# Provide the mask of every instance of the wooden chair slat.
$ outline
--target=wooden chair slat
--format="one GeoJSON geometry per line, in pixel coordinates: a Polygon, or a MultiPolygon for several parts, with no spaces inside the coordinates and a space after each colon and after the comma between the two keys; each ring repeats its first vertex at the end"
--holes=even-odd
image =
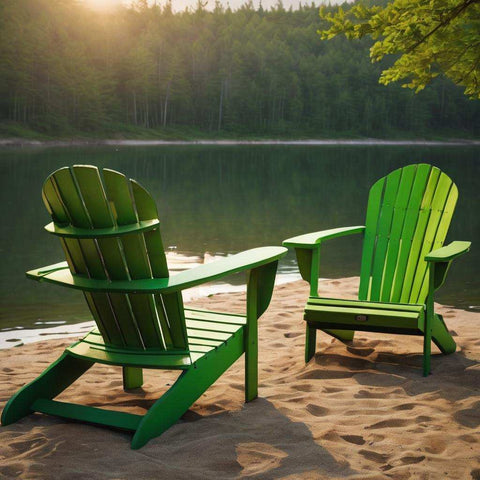
{"type": "Polygon", "coordinates": [[[399,247],[399,251],[394,280],[390,297],[390,302],[400,302],[401,294],[404,283],[406,270],[411,246],[415,232],[420,208],[428,179],[432,168],[428,165],[422,164],[417,166],[415,176],[408,203],[401,235],[401,241],[399,247]]]}

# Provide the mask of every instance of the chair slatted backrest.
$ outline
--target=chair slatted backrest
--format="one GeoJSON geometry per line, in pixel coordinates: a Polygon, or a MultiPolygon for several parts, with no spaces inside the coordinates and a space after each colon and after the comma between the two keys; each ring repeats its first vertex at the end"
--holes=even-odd
{"type": "Polygon", "coordinates": [[[443,245],[458,197],[458,189],[448,176],[435,167],[423,163],[398,169],[376,182],[370,190],[367,210],[365,235],[362,259],[359,300],[401,303],[425,303],[428,289],[427,262],[423,259],[429,252],[443,245]]]}
{"type": "MultiPolygon", "coordinates": [[[[60,238],[71,272],[96,279],[123,280],[169,277],[169,275],[159,227],[146,231],[138,231],[116,236],[95,236],[95,230],[137,224],[143,221],[159,219],[155,203],[147,191],[136,182],[115,171],[103,169],[103,180],[98,168],[91,166],[76,165],[59,169],[48,177],[42,191],[43,200],[55,224],[60,227],[69,226],[92,230],[94,238],[60,238]]],[[[145,294],[93,293],[83,292],[90,310],[105,341],[114,346],[145,350],[186,350],[188,346],[181,294],[160,295],[145,294]]]]}

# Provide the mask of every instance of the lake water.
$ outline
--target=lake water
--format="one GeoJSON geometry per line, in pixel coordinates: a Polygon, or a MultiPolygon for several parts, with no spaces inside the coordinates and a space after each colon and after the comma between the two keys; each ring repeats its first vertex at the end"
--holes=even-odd
{"type": "MultiPolygon", "coordinates": [[[[83,321],[89,317],[81,293],[27,280],[23,274],[27,270],[64,260],[59,241],[42,230],[50,220],[40,196],[43,180],[54,170],[65,165],[89,164],[116,169],[137,180],[147,188],[157,200],[165,246],[169,248],[168,259],[175,270],[184,264],[201,263],[212,256],[223,255],[262,245],[280,245],[283,239],[299,234],[335,227],[363,224],[368,191],[374,182],[394,169],[412,163],[426,162],[438,166],[454,180],[460,192],[457,208],[447,240],[470,240],[474,242],[470,254],[455,261],[445,286],[438,292],[437,301],[467,309],[478,309],[480,288],[478,269],[480,262],[480,180],[480,146],[422,146],[208,145],[188,145],[141,147],[112,145],[100,147],[51,147],[5,148],[0,150],[2,220],[4,224],[0,246],[2,258],[0,330],[16,332],[11,338],[21,338],[23,329],[83,321]]],[[[361,238],[348,237],[326,243],[322,248],[321,277],[338,277],[359,275],[361,238]]],[[[299,273],[291,251],[279,266],[280,280],[299,273]]],[[[233,285],[242,280],[232,278],[233,285]]]]}

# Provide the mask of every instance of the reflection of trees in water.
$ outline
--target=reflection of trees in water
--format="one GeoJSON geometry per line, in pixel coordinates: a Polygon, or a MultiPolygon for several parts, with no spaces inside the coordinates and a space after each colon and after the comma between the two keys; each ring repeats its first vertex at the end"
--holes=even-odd
{"type": "MultiPolygon", "coordinates": [[[[42,232],[43,225],[50,221],[40,197],[42,183],[49,173],[62,166],[83,162],[116,169],[136,179],[146,187],[157,200],[165,246],[176,245],[177,251],[201,254],[205,252],[233,252],[256,246],[281,243],[283,239],[300,233],[348,225],[363,224],[369,187],[378,179],[398,167],[421,161],[434,164],[451,176],[459,188],[460,196],[448,239],[475,240],[479,238],[479,197],[475,183],[479,176],[478,147],[428,147],[330,146],[326,147],[266,145],[262,146],[200,146],[75,148],[4,150],[1,155],[4,183],[2,191],[3,220],[6,227],[2,242],[3,264],[2,296],[11,304],[24,302],[25,295],[33,301],[77,298],[77,294],[34,284],[24,279],[24,270],[57,261],[63,257],[57,240],[42,232]]],[[[321,276],[357,275],[359,270],[361,238],[346,237],[322,246],[321,276]]],[[[461,259],[454,265],[446,287],[440,291],[439,300],[454,303],[469,297],[472,303],[479,288],[474,267],[480,256],[475,246],[465,260],[461,259]],[[457,295],[459,289],[468,291],[457,295]]]]}

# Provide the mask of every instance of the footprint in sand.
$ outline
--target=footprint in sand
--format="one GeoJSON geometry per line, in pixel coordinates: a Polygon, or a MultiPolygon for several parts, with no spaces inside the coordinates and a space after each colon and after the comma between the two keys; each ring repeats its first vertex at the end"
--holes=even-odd
{"type": "Polygon", "coordinates": [[[469,428],[477,428],[480,424],[480,402],[476,402],[472,408],[458,411],[454,416],[455,420],[462,425],[469,428]]]}
{"type": "Polygon", "coordinates": [[[412,403],[407,403],[399,405],[398,405],[392,408],[395,410],[400,411],[407,410],[411,410],[415,408],[416,406],[416,404],[412,403]]]}
{"type": "Polygon", "coordinates": [[[432,417],[427,416],[423,415],[419,415],[421,416],[416,417],[415,421],[417,424],[429,422],[432,420],[432,417]]]}
{"type": "Polygon", "coordinates": [[[328,415],[329,411],[329,409],[322,407],[318,405],[310,404],[308,404],[306,408],[308,412],[317,417],[328,415]]]}
{"type": "Polygon", "coordinates": [[[360,450],[359,453],[367,459],[376,463],[384,463],[388,460],[389,456],[389,455],[385,454],[381,454],[370,450],[360,450]]]}
{"type": "Polygon", "coordinates": [[[459,438],[463,441],[467,442],[468,443],[477,443],[477,438],[474,436],[473,435],[465,434],[466,435],[461,435],[459,438]]]}
{"type": "Polygon", "coordinates": [[[362,357],[366,357],[373,353],[375,350],[374,348],[366,347],[363,348],[347,346],[347,351],[355,355],[361,356],[362,357]]]}
{"type": "Polygon", "coordinates": [[[29,452],[29,454],[36,452],[37,453],[40,451],[46,451],[50,450],[53,446],[49,443],[48,439],[43,436],[37,435],[27,440],[23,440],[15,441],[10,443],[10,447],[20,454],[25,454],[23,453],[29,452]]]}
{"type": "Polygon", "coordinates": [[[324,387],[323,392],[328,394],[331,393],[337,393],[342,392],[346,389],[334,387],[324,387]]]}
{"type": "Polygon", "coordinates": [[[308,384],[300,384],[298,385],[292,385],[292,388],[299,391],[306,392],[311,392],[312,390],[312,385],[308,384]]]}
{"type": "Polygon", "coordinates": [[[413,464],[419,463],[423,461],[426,457],[422,455],[423,456],[406,456],[400,459],[400,460],[404,465],[413,464]]]}
{"type": "Polygon", "coordinates": [[[349,378],[353,376],[352,372],[335,370],[326,371],[328,370],[315,369],[302,374],[297,378],[302,379],[338,379],[349,378]]]}
{"type": "Polygon", "coordinates": [[[341,438],[350,443],[357,445],[363,445],[366,443],[363,437],[362,436],[354,435],[345,435],[341,436],[341,438]]]}
{"type": "Polygon", "coordinates": [[[301,335],[302,335],[302,333],[294,332],[288,332],[290,333],[286,333],[285,332],[284,337],[289,338],[295,338],[301,335]]]}
{"type": "Polygon", "coordinates": [[[446,443],[444,440],[438,439],[432,439],[432,440],[425,442],[429,445],[425,445],[425,449],[428,453],[435,454],[440,454],[444,452],[446,448],[446,443]]]}
{"type": "Polygon", "coordinates": [[[281,460],[289,455],[285,452],[278,449],[269,444],[256,442],[240,443],[236,448],[237,460],[238,462],[243,468],[240,476],[249,476],[260,475],[280,466],[281,460]]]}
{"type": "Polygon", "coordinates": [[[369,426],[368,426],[364,428],[368,429],[393,428],[406,426],[410,423],[408,420],[400,419],[391,419],[387,420],[381,421],[369,426]]]}
{"type": "Polygon", "coordinates": [[[329,432],[325,433],[322,437],[322,439],[335,442],[338,442],[340,438],[337,432],[330,430],[329,432]]]}
{"type": "Polygon", "coordinates": [[[123,382],[120,380],[113,380],[115,381],[111,381],[109,385],[111,387],[118,387],[123,386],[123,382]]]}
{"type": "Polygon", "coordinates": [[[354,394],[355,399],[356,398],[365,399],[365,398],[372,399],[376,399],[383,398],[386,396],[382,393],[371,392],[367,390],[359,390],[358,393],[354,394]]]}

